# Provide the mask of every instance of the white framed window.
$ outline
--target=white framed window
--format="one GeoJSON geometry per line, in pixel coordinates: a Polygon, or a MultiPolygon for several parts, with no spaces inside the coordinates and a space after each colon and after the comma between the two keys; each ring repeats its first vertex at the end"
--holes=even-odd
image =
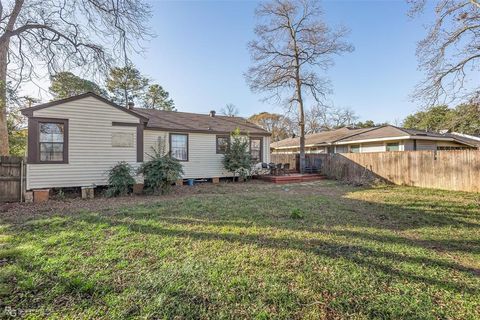
{"type": "Polygon", "coordinates": [[[350,148],[350,153],[360,153],[360,145],[351,145],[350,148]]]}
{"type": "Polygon", "coordinates": [[[169,149],[171,156],[180,161],[188,161],[189,150],[187,149],[189,148],[188,141],[188,134],[182,134],[172,133],[170,134],[169,145],[169,149]]]}
{"type": "Polygon", "coordinates": [[[112,147],[134,147],[134,134],[132,133],[118,132],[113,132],[112,135],[112,147]]]}
{"type": "Polygon", "coordinates": [[[262,138],[260,137],[256,138],[258,137],[253,138],[253,136],[250,140],[250,150],[251,158],[254,163],[257,163],[262,161],[262,138]]]}
{"type": "Polygon", "coordinates": [[[389,151],[398,151],[400,150],[399,143],[397,142],[393,143],[387,143],[386,145],[386,149],[387,153],[389,151]]]}
{"type": "Polygon", "coordinates": [[[217,135],[216,138],[216,153],[219,154],[225,154],[229,146],[230,142],[230,136],[226,135],[217,135]]]}

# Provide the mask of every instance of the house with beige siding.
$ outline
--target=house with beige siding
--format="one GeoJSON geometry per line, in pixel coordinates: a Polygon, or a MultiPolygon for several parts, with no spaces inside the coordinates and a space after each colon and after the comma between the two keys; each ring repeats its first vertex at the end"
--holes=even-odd
{"type": "MultiPolygon", "coordinates": [[[[81,95],[23,109],[22,113],[28,118],[27,190],[47,188],[78,187],[107,184],[107,171],[120,161],[124,161],[136,168],[151,157],[157,149],[169,152],[182,163],[184,172],[183,179],[217,178],[226,177],[233,175],[224,170],[222,164],[223,154],[228,146],[230,133],[238,128],[250,141],[250,152],[255,162],[269,162],[270,154],[270,133],[240,117],[217,116],[213,111],[208,114],[200,114],[171,111],[150,110],[131,107],[125,108],[93,93],[86,93],[81,95]]],[[[136,181],[142,183],[142,177],[138,176],[136,181]]]]}
{"type": "MultiPolygon", "coordinates": [[[[480,138],[456,133],[439,133],[401,128],[390,125],[368,128],[350,128],[346,127],[335,130],[321,132],[305,136],[305,145],[306,153],[358,153],[377,152],[400,151],[433,150],[444,150],[477,149],[480,145],[480,138]]],[[[298,137],[294,137],[271,143],[270,147],[273,154],[278,154],[299,153],[299,147],[300,143],[298,137]]]]}

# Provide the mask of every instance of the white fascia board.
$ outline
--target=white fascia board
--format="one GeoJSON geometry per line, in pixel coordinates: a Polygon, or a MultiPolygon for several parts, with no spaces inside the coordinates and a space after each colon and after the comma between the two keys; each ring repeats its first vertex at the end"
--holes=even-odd
{"type": "Polygon", "coordinates": [[[392,141],[403,140],[425,140],[446,141],[456,141],[456,140],[452,138],[442,137],[438,137],[418,136],[398,136],[394,137],[377,138],[371,139],[356,140],[348,141],[340,141],[333,143],[338,145],[353,144],[372,142],[392,141]]]}
{"type": "Polygon", "coordinates": [[[461,136],[459,137],[463,137],[478,141],[480,141],[480,137],[475,136],[461,133],[456,132],[452,132],[451,134],[461,136]]]}
{"type": "MultiPolygon", "coordinates": [[[[276,150],[279,149],[289,149],[298,148],[301,146],[297,145],[296,146],[292,146],[276,147],[271,147],[276,150]]],[[[308,144],[310,145],[305,145],[305,147],[310,147],[319,146],[321,145],[312,144],[308,144]]]]}

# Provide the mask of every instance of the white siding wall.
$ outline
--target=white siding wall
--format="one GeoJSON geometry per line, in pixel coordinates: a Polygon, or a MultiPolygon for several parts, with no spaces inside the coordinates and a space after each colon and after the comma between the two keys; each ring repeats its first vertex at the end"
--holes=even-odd
{"type": "Polygon", "coordinates": [[[27,164],[27,189],[55,187],[71,187],[86,186],[94,184],[99,185],[105,185],[107,181],[106,171],[120,161],[126,161],[136,167],[136,127],[122,127],[112,126],[112,122],[122,122],[139,123],[139,119],[97,99],[90,97],[34,111],[34,117],[69,119],[69,164],[27,164]],[[131,132],[135,138],[133,147],[112,147],[111,140],[112,132],[131,132]]]}
{"type": "MultiPolygon", "coordinates": [[[[216,134],[189,133],[189,161],[185,162],[181,162],[183,166],[184,173],[183,178],[200,178],[223,177],[231,176],[232,174],[224,170],[222,164],[223,154],[216,154],[216,134]]],[[[148,162],[149,154],[153,153],[152,147],[158,148],[159,137],[164,142],[165,146],[165,151],[169,150],[168,142],[169,140],[169,132],[150,130],[144,130],[144,149],[145,155],[144,160],[148,162]]],[[[263,137],[263,162],[270,162],[270,157],[269,147],[270,143],[270,137],[263,137]]]]}
{"type": "Polygon", "coordinates": [[[422,150],[436,150],[436,141],[422,140],[417,140],[417,150],[421,151],[422,150]]]}
{"type": "Polygon", "coordinates": [[[412,140],[404,140],[403,143],[403,150],[406,151],[414,151],[414,141],[412,140]]]}
{"type": "Polygon", "coordinates": [[[361,153],[374,152],[383,152],[386,150],[385,146],[383,142],[377,142],[373,143],[362,143],[361,146],[360,151],[361,153]]]}
{"type": "Polygon", "coordinates": [[[263,162],[268,163],[270,162],[270,149],[271,137],[263,137],[263,162]]]}
{"type": "Polygon", "coordinates": [[[437,141],[436,144],[437,147],[441,146],[446,147],[468,147],[468,146],[460,144],[455,142],[443,141],[437,141]]]}

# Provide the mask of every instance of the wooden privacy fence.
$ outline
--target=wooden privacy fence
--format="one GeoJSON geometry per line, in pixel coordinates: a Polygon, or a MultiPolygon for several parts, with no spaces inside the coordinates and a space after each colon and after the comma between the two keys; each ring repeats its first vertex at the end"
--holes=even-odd
{"type": "Polygon", "coordinates": [[[21,201],[22,191],[25,187],[24,183],[25,181],[25,163],[24,158],[20,157],[6,156],[0,156],[0,202],[21,201]]]}
{"type": "MultiPolygon", "coordinates": [[[[331,178],[352,182],[365,183],[375,180],[384,180],[393,184],[450,190],[480,192],[480,150],[451,150],[447,151],[410,151],[367,153],[312,154],[308,156],[321,158],[321,172],[331,178]]],[[[277,163],[277,155],[272,155],[272,161],[277,163]]],[[[284,155],[289,157],[294,155],[284,155]]]]}
{"type": "MultiPolygon", "coordinates": [[[[297,171],[299,170],[299,155],[297,154],[271,154],[271,162],[274,163],[278,163],[287,164],[287,162],[290,166],[290,169],[297,171]]],[[[309,166],[313,165],[313,163],[317,163],[316,159],[324,159],[325,155],[323,154],[305,154],[306,160],[306,165],[309,166]]]]}
{"type": "Polygon", "coordinates": [[[272,163],[280,163],[284,164],[288,163],[290,165],[290,169],[294,170],[298,170],[296,162],[296,160],[298,156],[297,154],[273,154],[272,152],[270,159],[272,163]]]}

